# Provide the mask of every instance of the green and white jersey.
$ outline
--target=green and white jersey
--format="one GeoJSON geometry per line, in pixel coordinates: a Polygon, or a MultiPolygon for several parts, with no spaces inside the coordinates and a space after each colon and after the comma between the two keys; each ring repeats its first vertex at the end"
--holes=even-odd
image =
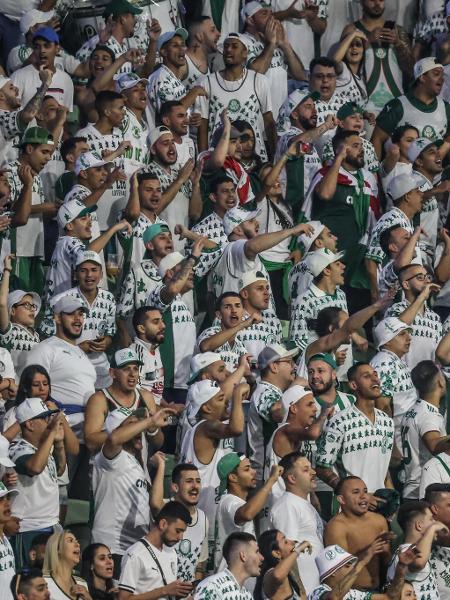
{"type": "Polygon", "coordinates": [[[187,69],[186,76],[181,81],[187,92],[194,87],[197,83],[199,79],[211,73],[208,67],[205,73],[200,70],[191,58],[187,52],[186,55],[186,63],[187,69]]]}
{"type": "Polygon", "coordinates": [[[277,422],[273,421],[271,411],[275,404],[281,403],[283,393],[281,389],[268,382],[261,380],[257,385],[250,399],[250,405],[248,413],[247,430],[247,435],[249,447],[249,456],[256,471],[258,480],[262,482],[263,476],[267,445],[271,437],[277,426],[277,422]]]}
{"type": "Polygon", "coordinates": [[[426,488],[433,483],[441,483],[450,484],[450,455],[444,452],[443,452],[431,458],[424,466],[422,472],[420,482],[419,495],[420,499],[425,497],[426,488]]]}
{"type": "Polygon", "coordinates": [[[191,582],[195,580],[196,569],[198,564],[204,562],[208,559],[208,521],[204,511],[196,507],[191,523],[183,534],[183,538],[175,547],[178,559],[177,572],[177,578],[187,582],[191,582]]]}
{"type": "MultiPolygon", "coordinates": [[[[330,115],[335,116],[340,107],[348,101],[340,94],[335,92],[331,98],[327,101],[320,99],[316,100],[315,104],[317,115],[317,122],[316,126],[319,126],[325,122],[326,118],[330,115]]],[[[326,132],[316,139],[313,143],[319,155],[322,156],[323,149],[328,140],[332,139],[336,132],[336,128],[326,132]]]]}
{"type": "MultiPolygon", "coordinates": [[[[368,140],[362,138],[363,147],[364,151],[364,157],[365,163],[364,168],[371,172],[376,173],[380,170],[380,163],[376,154],[373,144],[368,140]]],[[[332,140],[329,140],[326,144],[323,150],[322,159],[324,163],[330,163],[334,160],[335,156],[332,144],[332,140]]]]}
{"type": "MultiPolygon", "coordinates": [[[[259,354],[268,344],[275,343],[280,343],[282,340],[282,329],[280,321],[272,309],[268,309],[261,312],[263,319],[262,323],[256,323],[242,330],[238,334],[239,339],[243,344],[247,351],[252,357],[257,358],[259,354]]],[[[244,319],[248,319],[250,315],[245,314],[244,319]]]]}
{"type": "Polygon", "coordinates": [[[153,394],[156,404],[160,405],[163,396],[164,386],[164,369],[161,358],[159,347],[154,347],[149,343],[136,337],[130,347],[136,354],[143,364],[139,366],[140,386],[153,394]]]}
{"type": "MultiPolygon", "coordinates": [[[[433,42],[443,34],[447,35],[448,31],[446,16],[442,10],[432,14],[423,22],[418,26],[415,35],[416,39],[423,40],[426,44],[430,44],[433,42]]],[[[434,50],[431,55],[435,55],[434,50]]]]}
{"type": "Polygon", "coordinates": [[[40,337],[37,331],[25,327],[16,323],[9,323],[9,325],[5,332],[0,332],[0,345],[10,352],[15,369],[19,374],[22,369],[26,354],[32,347],[40,342],[40,337]]]}
{"type": "MultiPolygon", "coordinates": [[[[373,594],[370,592],[366,592],[356,589],[352,589],[343,596],[342,600],[371,600],[373,594]]],[[[326,595],[328,596],[332,589],[332,588],[325,584],[321,584],[320,586],[316,588],[307,596],[307,600],[320,600],[326,595]]]]}
{"type": "MultiPolygon", "coordinates": [[[[131,234],[126,230],[119,231],[117,234],[119,241],[123,249],[125,257],[130,261],[131,266],[138,267],[139,263],[143,260],[146,250],[143,241],[143,235],[148,227],[155,223],[163,223],[167,225],[167,223],[156,214],[154,221],[153,221],[141,212],[137,220],[133,222],[131,234]]],[[[118,221],[122,220],[124,214],[122,213],[118,215],[118,221]]]]}
{"type": "Polygon", "coordinates": [[[288,277],[291,303],[295,303],[298,297],[303,295],[310,287],[313,281],[313,277],[304,259],[294,265],[290,271],[288,277]]]}
{"type": "MultiPolygon", "coordinates": [[[[97,216],[99,223],[100,231],[104,231],[115,224],[117,215],[125,206],[127,198],[127,181],[116,181],[111,188],[105,191],[98,202],[97,216]]],[[[75,135],[86,138],[90,151],[94,151],[101,156],[104,150],[115,151],[124,139],[122,130],[118,128],[113,128],[112,134],[103,134],[91,123],[79,130],[75,135]]],[[[115,166],[123,168],[124,164],[122,158],[118,158],[113,161],[115,166]]]]}
{"type": "MultiPolygon", "coordinates": [[[[442,338],[443,332],[442,323],[437,313],[425,306],[423,312],[417,314],[411,325],[412,329],[412,334],[410,347],[408,352],[403,359],[411,371],[421,360],[435,360],[435,352],[438,345],[442,338]]],[[[406,299],[402,301],[394,304],[385,312],[386,317],[398,317],[409,307],[409,303],[406,299]]]]}
{"type": "Polygon", "coordinates": [[[328,294],[318,288],[315,284],[311,283],[309,289],[302,295],[297,297],[296,301],[293,303],[291,317],[289,333],[289,338],[292,340],[304,351],[309,343],[315,340],[315,333],[308,329],[307,323],[309,319],[315,319],[321,310],[330,306],[336,306],[348,313],[347,301],[345,293],[337,286],[334,294],[328,294]]]}
{"type": "Polygon", "coordinates": [[[124,319],[132,316],[135,310],[147,304],[147,299],[151,293],[162,281],[157,267],[151,259],[144,259],[135,267],[131,267],[122,283],[117,304],[117,315],[124,319]]]}
{"type": "Polygon", "coordinates": [[[15,559],[11,544],[4,533],[0,538],[0,570],[1,576],[0,578],[2,591],[0,595],[1,600],[13,600],[13,596],[10,589],[10,583],[16,572],[15,559]]]}
{"type": "Polygon", "coordinates": [[[145,120],[139,121],[134,112],[128,108],[125,108],[124,117],[121,128],[123,135],[123,140],[131,142],[131,147],[126,150],[122,156],[124,170],[128,178],[137,170],[144,167],[150,162],[149,147],[148,149],[147,139],[149,132],[149,126],[145,120]]]}
{"type": "MultiPolygon", "coordinates": [[[[44,257],[44,237],[43,218],[42,213],[30,214],[26,225],[10,229],[11,245],[11,251],[18,257],[44,257]]],[[[18,199],[23,187],[23,185],[18,174],[18,170],[21,164],[18,160],[9,165],[6,173],[11,190],[11,201],[14,202],[18,199]]],[[[33,177],[32,195],[31,204],[34,206],[44,203],[45,199],[41,178],[38,174],[33,177]]]]}
{"type": "Polygon", "coordinates": [[[224,231],[223,225],[223,221],[214,211],[192,228],[193,231],[203,236],[216,243],[218,246],[217,250],[208,252],[203,251],[199,261],[196,265],[195,272],[198,277],[208,276],[207,285],[209,291],[213,291],[213,284],[212,279],[213,275],[212,270],[220,258],[225,247],[228,243],[228,239],[224,231]]]}
{"type": "MultiPolygon", "coordinates": [[[[86,42],[83,45],[76,53],[76,58],[81,62],[87,62],[96,46],[99,44],[99,36],[95,35],[86,42]]],[[[104,43],[115,55],[116,59],[129,50],[128,40],[126,40],[121,44],[112,36],[104,43]]],[[[116,73],[118,75],[125,73],[131,73],[133,69],[132,62],[125,62],[116,73]]]]}
{"type": "Polygon", "coordinates": [[[241,587],[232,573],[227,568],[204,579],[197,587],[193,596],[194,600],[253,600],[253,595],[245,587],[241,587]]]}
{"type": "Polygon", "coordinates": [[[13,111],[9,111],[0,109],[0,164],[6,161],[9,162],[16,161],[18,157],[18,150],[16,146],[19,143],[22,132],[19,115],[20,109],[13,111]]]}
{"type": "Polygon", "coordinates": [[[147,89],[149,103],[150,115],[149,125],[151,129],[156,126],[156,115],[160,110],[163,103],[169,101],[180,100],[186,96],[187,91],[184,85],[172,71],[163,64],[151,74],[148,80],[147,89]]]}
{"type": "Polygon", "coordinates": [[[68,290],[73,287],[76,264],[78,259],[86,249],[85,243],[78,238],[68,235],[64,235],[57,240],[52,256],[49,269],[47,270],[44,291],[44,296],[47,307],[54,297],[68,290]]]}
{"type": "MultiPolygon", "coordinates": [[[[440,595],[438,589],[436,573],[432,565],[431,560],[430,559],[422,570],[414,572],[406,571],[405,580],[411,583],[414,588],[417,600],[440,600],[440,595]]],[[[406,543],[399,546],[389,564],[387,575],[388,582],[390,582],[394,579],[396,567],[398,563],[398,553],[403,551],[410,547],[412,544],[406,543]]]]}
{"type": "Polygon", "coordinates": [[[388,212],[381,216],[372,232],[366,254],[366,258],[370,259],[380,264],[385,260],[386,256],[380,245],[380,237],[382,232],[394,226],[402,227],[412,234],[414,230],[412,221],[407,217],[405,213],[395,206],[388,212]]]}
{"type": "MultiPolygon", "coordinates": [[[[83,185],[78,183],[76,183],[69,191],[64,198],[64,203],[76,200],[84,204],[87,197],[93,192],[83,185]]],[[[91,231],[92,233],[91,240],[97,239],[100,235],[100,228],[96,210],[89,214],[91,218],[91,231]]],[[[99,253],[103,258],[103,250],[99,253]]],[[[103,264],[103,270],[105,267],[103,264]]]]}
{"type": "MultiPolygon", "coordinates": [[[[239,332],[235,337],[234,343],[227,342],[215,350],[215,352],[220,354],[221,358],[225,363],[228,370],[232,372],[237,368],[240,357],[248,352],[240,338],[239,339],[239,332]]],[[[221,331],[222,329],[220,324],[215,324],[201,332],[197,339],[195,355],[200,352],[200,343],[221,331]]]]}
{"type": "MultiPolygon", "coordinates": [[[[440,221],[440,210],[439,203],[434,195],[425,202],[420,213],[420,224],[424,230],[420,235],[419,244],[422,253],[422,257],[428,267],[432,269],[434,265],[436,248],[438,241],[438,231],[442,225],[440,221]]],[[[413,170],[413,174],[424,179],[424,184],[420,187],[420,191],[425,192],[433,188],[433,183],[427,179],[424,175],[419,172],[413,170]]],[[[446,206],[443,217],[444,224],[446,219],[446,206]]]]}
{"type": "Polygon", "coordinates": [[[350,475],[358,476],[364,480],[370,493],[378,489],[385,487],[384,482],[388,471],[394,440],[394,427],[393,420],[385,413],[375,408],[375,418],[374,423],[354,405],[336,414],[329,420],[317,442],[316,465],[336,469],[341,478],[350,475]]]}
{"type": "Polygon", "coordinates": [[[360,75],[354,74],[344,62],[340,62],[340,66],[342,69],[341,73],[337,76],[336,83],[336,92],[342,96],[345,100],[345,102],[354,102],[360,106],[365,107],[367,103],[367,90],[365,81],[360,75]]]}
{"type": "Polygon", "coordinates": [[[436,577],[439,596],[442,600],[448,599],[450,596],[450,548],[442,546],[434,546],[430,558],[431,565],[436,577]]]}
{"type": "Polygon", "coordinates": [[[207,97],[198,97],[195,103],[195,111],[200,113],[203,119],[208,119],[209,143],[216,128],[220,126],[222,111],[227,109],[231,122],[240,119],[247,121],[252,127],[255,134],[255,151],[264,162],[268,159],[264,141],[264,126],[263,115],[272,111],[272,104],[269,84],[267,78],[263,75],[254,71],[244,68],[240,79],[233,81],[225,80],[219,71],[204,77],[196,83],[207,91],[207,97]]]}
{"type": "Polygon", "coordinates": [[[408,93],[388,102],[377,118],[377,124],[382,130],[391,135],[396,128],[407,123],[411,123],[419,129],[419,136],[434,140],[443,138],[446,134],[448,121],[450,114],[450,105],[437,96],[429,105],[420,102],[412,93],[408,93]]]}
{"type": "Polygon", "coordinates": [[[402,421],[401,428],[402,451],[404,468],[406,477],[402,495],[404,499],[416,500],[420,499],[419,492],[420,480],[423,467],[433,456],[428,449],[423,439],[426,433],[433,431],[439,432],[440,436],[446,436],[446,426],[444,417],[440,414],[439,410],[428,402],[419,399],[414,405],[405,415],[402,421]]]}
{"type": "Polygon", "coordinates": [[[253,520],[247,521],[241,525],[235,524],[235,516],[237,511],[246,504],[245,500],[231,493],[225,493],[221,498],[217,508],[215,527],[215,541],[214,566],[216,571],[221,571],[226,567],[226,563],[223,558],[222,551],[225,541],[230,534],[237,531],[248,533],[256,536],[255,528],[253,520]]]}

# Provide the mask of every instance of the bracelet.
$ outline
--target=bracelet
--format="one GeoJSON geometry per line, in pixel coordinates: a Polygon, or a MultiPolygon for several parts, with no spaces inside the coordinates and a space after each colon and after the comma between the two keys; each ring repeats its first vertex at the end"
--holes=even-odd
{"type": "Polygon", "coordinates": [[[4,267],[3,272],[10,272],[11,274],[12,270],[11,268],[5,268],[4,267]]]}
{"type": "Polygon", "coordinates": [[[156,436],[156,435],[160,430],[159,426],[157,429],[152,432],[148,431],[146,432],[148,437],[152,437],[156,436]]]}

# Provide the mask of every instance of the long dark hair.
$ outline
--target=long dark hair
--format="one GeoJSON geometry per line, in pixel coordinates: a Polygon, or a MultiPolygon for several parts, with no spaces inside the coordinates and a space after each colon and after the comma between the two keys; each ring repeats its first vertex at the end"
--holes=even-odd
{"type": "MultiPolygon", "coordinates": [[[[361,78],[365,85],[367,82],[366,59],[366,47],[363,40],[362,42],[363,48],[363,52],[361,61],[357,71],[357,75],[361,78]]],[[[363,100],[367,100],[368,95],[367,90],[362,87],[358,80],[353,73],[348,62],[348,60],[344,55],[343,61],[348,68],[354,83],[360,91],[363,100]]]]}
{"type": "Polygon", "coordinates": [[[315,319],[307,319],[308,329],[313,330],[317,334],[319,338],[329,334],[338,327],[340,313],[343,312],[341,308],[333,306],[334,307],[326,307],[320,311],[315,319]]]}
{"type": "Polygon", "coordinates": [[[5,408],[9,409],[13,405],[19,406],[26,398],[32,397],[31,385],[35,374],[40,374],[46,376],[49,386],[49,392],[48,399],[50,399],[51,393],[51,382],[50,377],[46,369],[40,365],[37,364],[33,365],[28,365],[23,371],[21,375],[16,396],[15,401],[5,408]]]}
{"type": "Polygon", "coordinates": [[[113,577],[106,580],[106,592],[95,588],[94,583],[94,577],[93,564],[96,553],[99,548],[107,548],[109,553],[109,547],[102,543],[92,543],[85,548],[82,554],[81,575],[88,585],[89,593],[94,600],[102,600],[110,597],[109,591],[114,587],[113,577]]]}
{"type": "MultiPolygon", "coordinates": [[[[278,565],[279,559],[274,557],[273,552],[279,549],[277,537],[279,530],[275,529],[270,529],[261,534],[258,539],[258,546],[260,554],[263,556],[263,562],[261,566],[260,574],[257,579],[254,592],[254,600],[264,600],[263,587],[263,582],[266,572],[278,565]]],[[[298,595],[300,596],[300,591],[297,584],[291,575],[288,575],[288,580],[292,590],[298,595]]]]}

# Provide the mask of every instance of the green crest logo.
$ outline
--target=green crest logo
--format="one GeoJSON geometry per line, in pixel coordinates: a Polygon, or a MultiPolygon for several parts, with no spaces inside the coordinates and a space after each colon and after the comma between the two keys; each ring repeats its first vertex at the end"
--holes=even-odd
{"type": "Polygon", "coordinates": [[[229,103],[228,104],[228,110],[231,112],[238,112],[240,109],[241,108],[241,104],[239,100],[237,99],[231,99],[229,103]]]}

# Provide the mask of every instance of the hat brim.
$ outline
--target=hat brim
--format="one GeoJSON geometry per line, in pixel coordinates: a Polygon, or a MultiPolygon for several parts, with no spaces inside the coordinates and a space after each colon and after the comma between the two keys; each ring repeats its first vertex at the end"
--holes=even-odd
{"type": "Polygon", "coordinates": [[[136,364],[140,366],[143,366],[144,363],[142,361],[134,359],[133,360],[129,360],[122,363],[118,366],[115,364],[111,364],[111,368],[116,369],[120,369],[130,364],[136,364]]]}
{"type": "Polygon", "coordinates": [[[15,489],[9,489],[11,490],[4,491],[0,491],[0,498],[3,498],[4,496],[11,495],[17,495],[21,492],[19,490],[15,489]]]}
{"type": "Polygon", "coordinates": [[[319,227],[317,232],[311,236],[310,237],[306,236],[305,236],[309,243],[309,245],[307,248],[304,243],[300,238],[302,236],[298,236],[297,241],[297,243],[302,245],[305,249],[305,254],[309,251],[312,245],[325,229],[325,225],[321,223],[321,227],[319,227]]]}
{"type": "Polygon", "coordinates": [[[351,555],[349,555],[344,559],[333,567],[324,573],[320,575],[320,582],[322,582],[327,578],[332,575],[339,569],[350,562],[354,564],[358,561],[358,557],[351,555]]]}
{"type": "Polygon", "coordinates": [[[412,331],[412,327],[409,325],[404,324],[406,325],[405,326],[400,328],[396,331],[394,332],[390,332],[393,334],[388,337],[382,341],[380,341],[377,345],[377,349],[380,350],[382,346],[389,342],[393,339],[401,332],[407,330],[412,331]]]}
{"type": "Polygon", "coordinates": [[[15,467],[15,463],[8,457],[0,457],[0,465],[5,466],[3,467],[11,468],[15,467]]]}
{"type": "Polygon", "coordinates": [[[58,409],[48,409],[48,410],[41,413],[23,421],[20,421],[20,423],[23,423],[27,421],[36,419],[45,418],[57,413],[62,412],[58,409]]]}
{"type": "Polygon", "coordinates": [[[25,296],[31,296],[34,302],[37,306],[36,314],[38,314],[40,311],[42,303],[40,296],[35,292],[25,292],[21,298],[16,302],[8,307],[8,315],[14,306],[22,301],[25,296]]]}

